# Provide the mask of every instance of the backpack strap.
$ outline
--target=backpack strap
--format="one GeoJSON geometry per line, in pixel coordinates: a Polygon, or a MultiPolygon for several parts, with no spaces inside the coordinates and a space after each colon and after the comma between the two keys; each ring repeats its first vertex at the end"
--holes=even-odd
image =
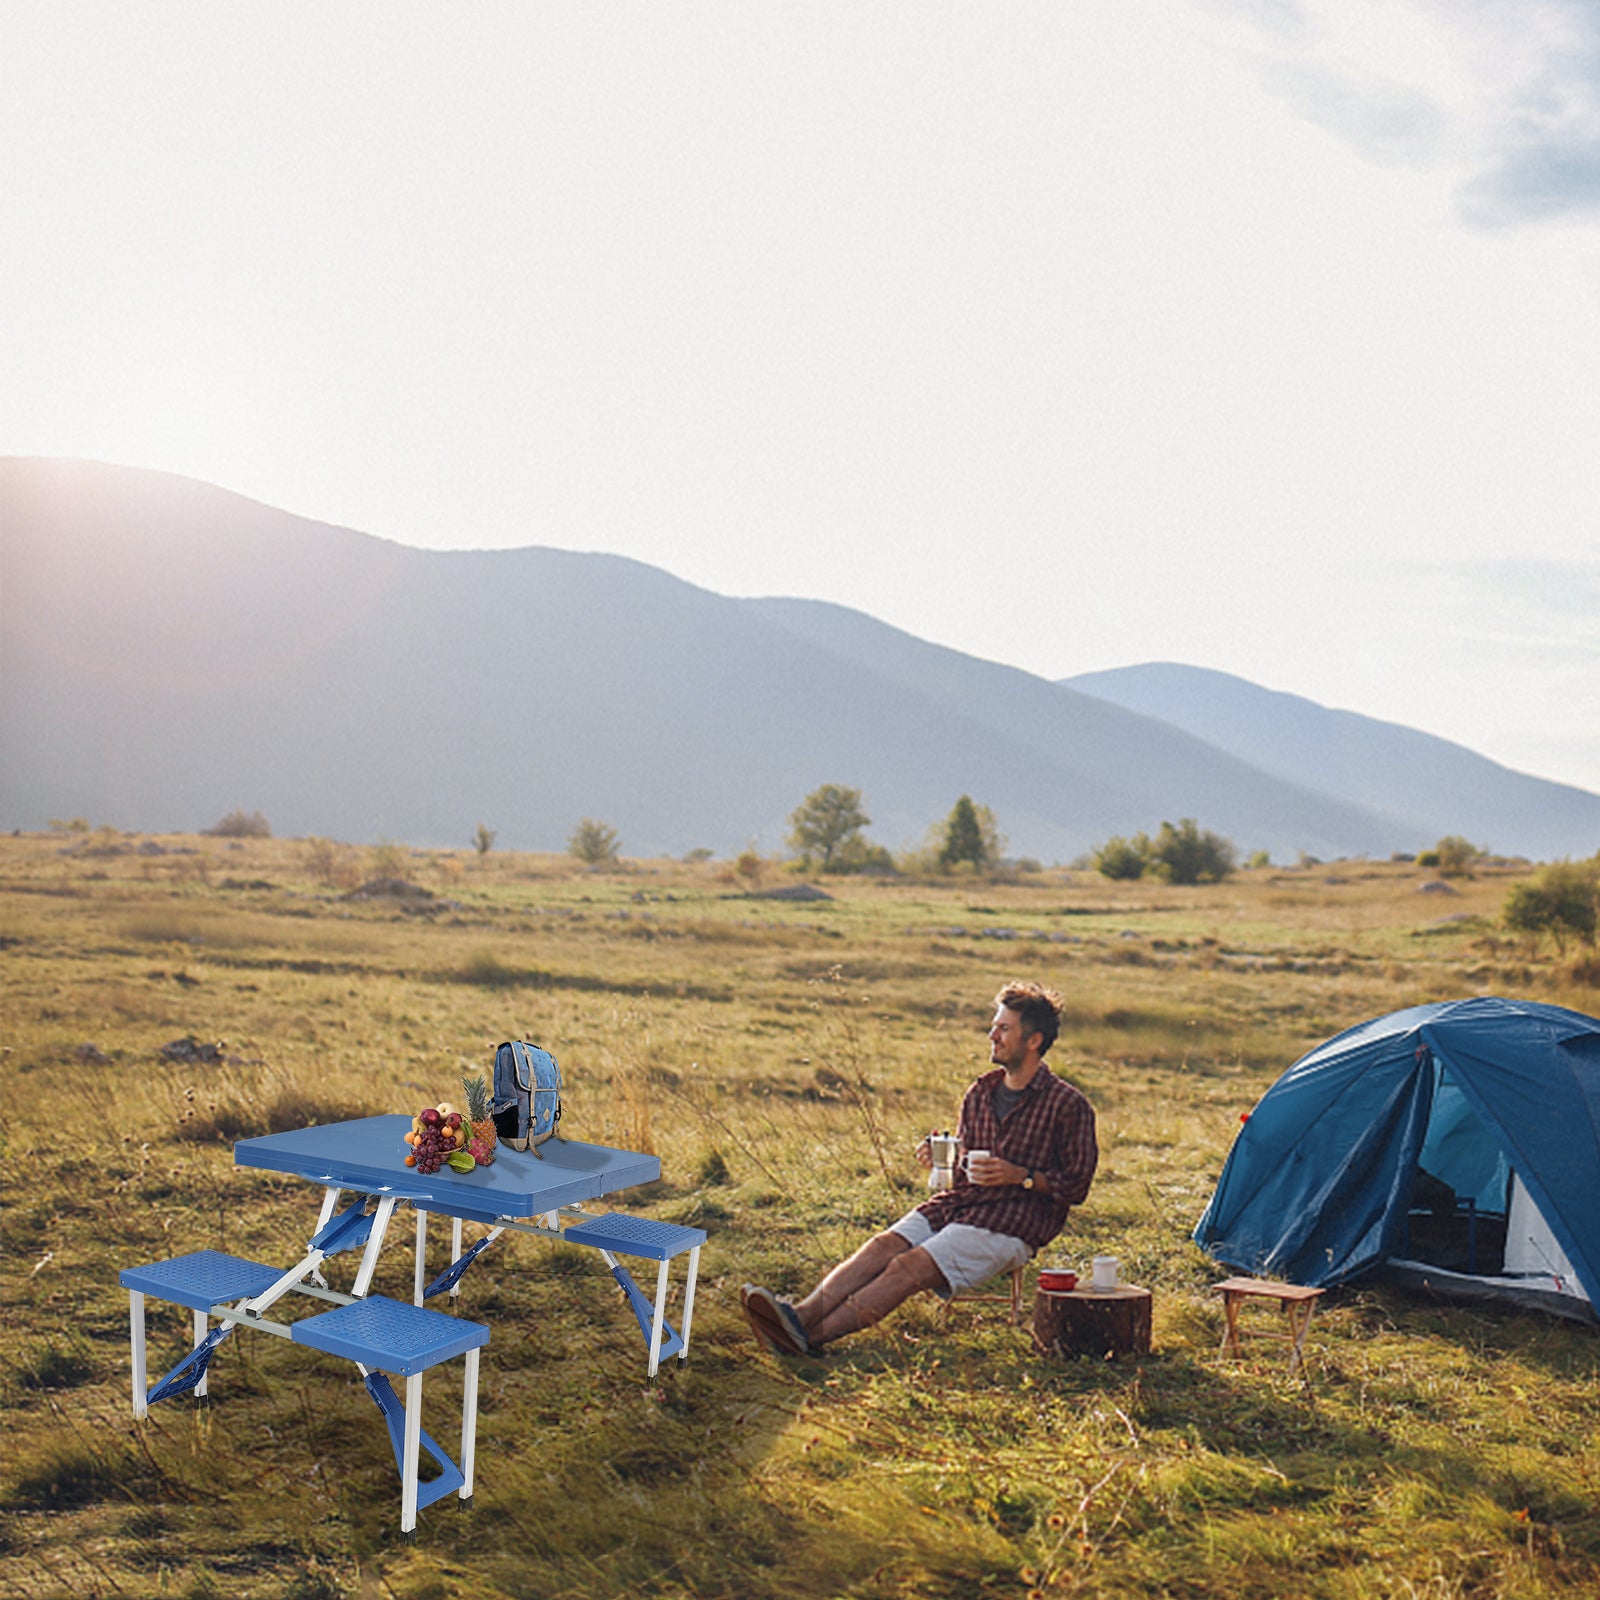
{"type": "Polygon", "coordinates": [[[511,1041],[515,1076],[518,1090],[524,1093],[531,1093],[536,1086],[536,1070],[531,1052],[532,1047],[525,1041],[511,1041]]]}

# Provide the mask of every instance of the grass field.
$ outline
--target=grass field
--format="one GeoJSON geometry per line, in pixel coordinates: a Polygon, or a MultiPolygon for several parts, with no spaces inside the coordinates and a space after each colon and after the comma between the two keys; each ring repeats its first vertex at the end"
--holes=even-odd
{"type": "MultiPolygon", "coordinates": [[[[431,900],[351,899],[320,884],[300,843],[124,836],[0,838],[4,1058],[1,1553],[16,1596],[495,1597],[1316,1596],[1339,1600],[1573,1597],[1600,1592],[1600,1339],[1583,1327],[1512,1313],[1442,1306],[1367,1285],[1327,1295],[1311,1330],[1309,1394],[1273,1344],[1221,1361],[1215,1268],[1188,1240],[1243,1113],[1292,1059],[1340,1028],[1403,1005],[1491,992],[1597,1010],[1599,970],[1504,938],[1494,921],[1515,869],[1491,866],[1442,890],[1413,866],[1357,863],[1244,872],[1220,886],[1180,889],[1053,870],[1010,882],[829,881],[826,902],[750,898],[717,862],[586,873],[557,858],[406,852],[404,872],[431,900]],[[300,1256],[317,1198],[305,1183],[232,1166],[236,1137],[458,1096],[459,1076],[518,1034],[546,1044],[563,1062],[566,1133],[659,1153],[663,1181],[612,1206],[707,1228],[691,1365],[646,1386],[638,1330],[597,1262],[526,1237],[500,1245],[466,1277],[460,1310],[487,1322],[475,1507],[425,1510],[414,1544],[398,1539],[398,1484],[382,1425],[349,1365],[273,1339],[231,1338],[212,1367],[213,1406],[169,1401],[136,1426],[129,1415],[125,1266],[208,1246],[287,1264],[300,1256]],[[920,1193],[911,1149],[983,1067],[991,996],[1010,976],[1039,977],[1069,997],[1053,1065],[1084,1088],[1100,1112],[1101,1173],[1051,1258],[1113,1252],[1155,1295],[1154,1352],[1137,1364],[1042,1361],[997,1304],[915,1305],[816,1362],[781,1362],[756,1350],[738,1314],[744,1280],[796,1291],[920,1193]],[[181,1038],[216,1047],[214,1061],[163,1056],[181,1038]]],[[[178,1359],[186,1313],[151,1304],[153,1375],[178,1359]]],[[[395,1229],[376,1288],[409,1298],[409,1228],[395,1229]]],[[[455,1372],[430,1374],[428,1422],[448,1444],[455,1372]]]]}

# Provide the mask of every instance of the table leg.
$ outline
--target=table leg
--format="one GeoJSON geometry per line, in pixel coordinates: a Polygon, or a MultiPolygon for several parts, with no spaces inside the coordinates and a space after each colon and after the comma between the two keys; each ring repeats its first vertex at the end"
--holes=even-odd
{"type": "Polygon", "coordinates": [[[425,1295],[426,1271],[426,1237],[428,1213],[420,1207],[415,1211],[415,1256],[413,1305],[423,1306],[425,1295]]]}
{"type": "Polygon", "coordinates": [[[464,1480],[457,1496],[462,1502],[470,1502],[473,1492],[480,1348],[475,1347],[466,1352],[465,1361],[460,1469],[464,1480]]]}
{"type": "Polygon", "coordinates": [[[649,1353],[648,1378],[656,1376],[659,1363],[659,1355],[662,1339],[670,1260],[664,1258],[659,1264],[649,1353]]]}
{"type": "Polygon", "coordinates": [[[1303,1351],[1315,1305],[1315,1300],[1306,1300],[1298,1308],[1286,1305],[1290,1328],[1292,1348],[1290,1371],[1300,1370],[1304,1377],[1305,1371],[1303,1351]]]}
{"type": "MultiPolygon", "coordinates": [[[[202,1310],[194,1310],[193,1315],[193,1338],[196,1349],[203,1342],[207,1334],[209,1321],[207,1313],[202,1310]]],[[[194,1391],[197,1398],[205,1398],[208,1394],[208,1376],[209,1362],[207,1364],[194,1391]]]]}
{"type": "Polygon", "coordinates": [[[130,1290],[130,1338],[132,1377],[132,1405],[134,1418],[141,1421],[148,1413],[146,1397],[148,1387],[145,1316],[145,1296],[141,1291],[130,1290]]]}
{"type": "Polygon", "coordinates": [[[380,1199],[372,1220],[370,1232],[360,1267],[351,1291],[353,1298],[363,1299],[368,1293],[389,1222],[397,1202],[395,1196],[385,1196],[380,1199]]]}
{"type": "Polygon", "coordinates": [[[1241,1356],[1238,1328],[1240,1300],[1236,1294],[1224,1291],[1225,1324],[1226,1323],[1221,1351],[1236,1359],[1241,1356]]]}
{"type": "MultiPolygon", "coordinates": [[[[460,1258],[462,1251],[462,1220],[458,1217],[453,1217],[452,1222],[451,1264],[454,1265],[460,1258]]],[[[460,1295],[460,1286],[458,1281],[450,1287],[449,1293],[452,1299],[458,1299],[460,1295]]]]}
{"type": "Polygon", "coordinates": [[[422,1374],[417,1373],[406,1377],[405,1384],[404,1460],[402,1470],[402,1533],[409,1534],[415,1529],[417,1517],[418,1483],[419,1470],[422,1374]]]}
{"type": "Polygon", "coordinates": [[[680,1366],[687,1365],[694,1299],[697,1280],[700,1246],[695,1246],[689,1254],[682,1321],[680,1332],[683,1344],[678,1358],[680,1366]]]}
{"type": "Polygon", "coordinates": [[[320,1209],[316,1228],[313,1232],[320,1232],[327,1224],[331,1218],[343,1191],[340,1187],[328,1186],[325,1190],[320,1209]]]}

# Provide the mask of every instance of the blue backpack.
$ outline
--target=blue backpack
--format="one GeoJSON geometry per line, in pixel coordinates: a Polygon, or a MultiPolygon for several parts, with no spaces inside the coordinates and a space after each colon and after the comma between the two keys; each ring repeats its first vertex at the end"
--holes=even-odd
{"type": "Polygon", "coordinates": [[[490,1108],[498,1137],[515,1150],[529,1149],[538,1157],[537,1145],[555,1135],[561,1114],[560,1096],[561,1076],[556,1060],[547,1051],[524,1041],[500,1043],[495,1054],[493,1096],[490,1108]]]}

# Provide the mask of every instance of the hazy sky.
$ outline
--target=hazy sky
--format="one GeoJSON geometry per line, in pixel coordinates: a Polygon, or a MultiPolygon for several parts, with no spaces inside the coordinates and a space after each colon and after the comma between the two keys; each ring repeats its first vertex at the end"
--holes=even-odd
{"type": "Polygon", "coordinates": [[[1184,660],[1456,739],[1515,767],[1600,790],[1600,0],[1143,0],[603,3],[340,4],[0,1],[0,453],[78,456],[179,471],[310,516],[429,548],[550,545],[627,554],[727,595],[800,595],[850,604],[924,637],[1052,677],[1147,660],[1184,660]]]}

